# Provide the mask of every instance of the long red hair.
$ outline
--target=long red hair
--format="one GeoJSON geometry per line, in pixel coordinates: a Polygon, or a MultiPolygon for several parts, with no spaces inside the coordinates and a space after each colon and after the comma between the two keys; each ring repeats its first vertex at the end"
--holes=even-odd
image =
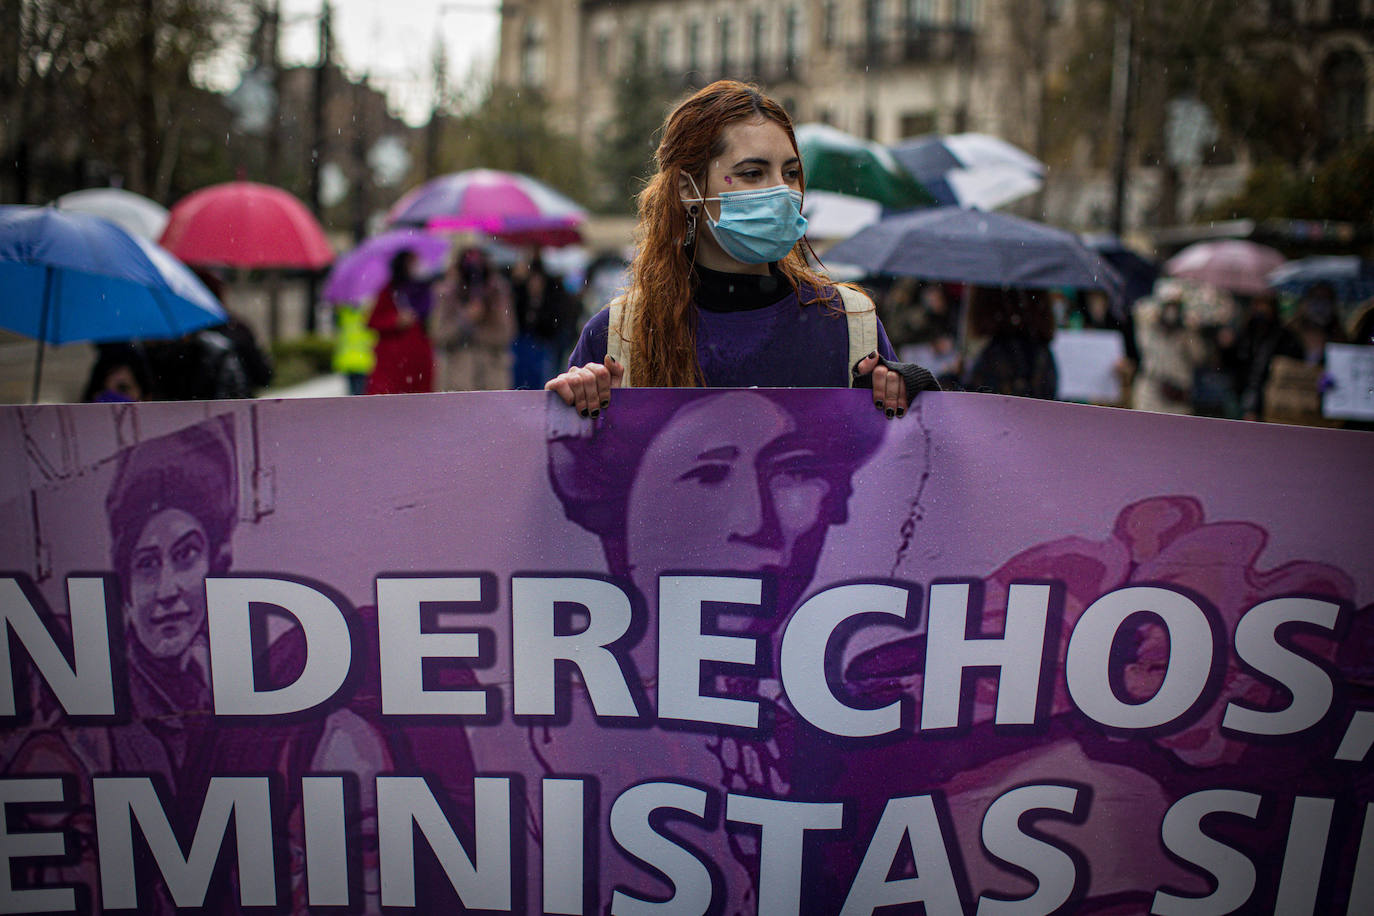
{"type": "MultiPolygon", "coordinates": [[[[783,108],[753,85],[722,79],[705,87],[681,103],[668,115],[655,156],[657,171],[638,197],[637,253],[632,264],[629,294],[636,304],[631,325],[625,329],[635,385],[641,387],[698,387],[704,385],[696,354],[696,311],[692,300],[694,247],[684,247],[688,219],[679,188],[681,175],[690,175],[704,191],[710,160],[724,153],[724,130],[731,124],[760,117],[781,125],[795,152],[798,148],[791,119],[783,108]]],[[[803,239],[777,265],[800,295],[806,287],[816,292],[801,305],[820,299],[828,301],[837,297],[828,280],[811,270],[803,254],[803,239]]]]}

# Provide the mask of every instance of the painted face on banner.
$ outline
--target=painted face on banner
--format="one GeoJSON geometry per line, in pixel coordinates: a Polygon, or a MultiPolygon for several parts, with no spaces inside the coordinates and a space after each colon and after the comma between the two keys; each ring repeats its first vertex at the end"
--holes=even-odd
{"type": "Polygon", "coordinates": [[[831,485],[825,474],[827,458],[801,437],[791,417],[771,401],[750,392],[715,397],[681,410],[649,446],[640,468],[653,469],[638,476],[630,489],[626,519],[627,553],[630,567],[641,590],[652,586],[655,576],[670,570],[721,571],[736,573],[760,573],[778,578],[780,601],[791,601],[812,576],[823,532],[823,511],[831,485]]]}
{"type": "Polygon", "coordinates": [[[129,574],[130,620],[134,633],[144,648],[156,658],[173,658],[184,652],[205,625],[207,608],[203,581],[209,570],[209,541],[204,528],[195,517],[180,509],[167,508],[152,516],[145,525],[131,553],[129,574]]]}

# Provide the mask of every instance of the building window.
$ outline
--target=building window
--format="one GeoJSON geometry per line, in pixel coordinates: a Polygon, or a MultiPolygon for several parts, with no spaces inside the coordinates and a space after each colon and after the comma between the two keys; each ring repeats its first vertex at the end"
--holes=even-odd
{"type": "Polygon", "coordinates": [[[733,29],[730,17],[723,16],[719,21],[718,35],[719,43],[719,64],[720,76],[725,77],[730,75],[731,68],[730,49],[730,40],[733,29]]]}
{"type": "Polygon", "coordinates": [[[915,137],[936,132],[936,116],[934,112],[927,111],[903,113],[900,118],[900,134],[903,139],[915,137]]]}
{"type": "Polygon", "coordinates": [[[866,41],[870,46],[879,44],[883,36],[883,17],[882,0],[864,0],[866,41]]]}
{"type": "Polygon", "coordinates": [[[1331,23],[1341,25],[1352,25],[1358,23],[1361,18],[1361,0],[1331,0],[1330,11],[1331,23]]]}
{"type": "Polygon", "coordinates": [[[657,33],[655,57],[657,65],[660,71],[666,73],[671,70],[671,27],[665,24],[660,26],[657,33]]]}
{"type": "Polygon", "coordinates": [[[544,31],[542,20],[532,18],[526,21],[521,43],[521,76],[523,85],[534,87],[543,85],[545,74],[544,31]]]}
{"type": "Polygon", "coordinates": [[[1367,101],[1368,81],[1364,63],[1358,53],[1343,49],[1329,57],[1322,69],[1322,94],[1325,100],[1324,111],[1324,126],[1327,139],[1334,145],[1363,135],[1367,130],[1365,115],[1367,101]]]}
{"type": "Polygon", "coordinates": [[[877,124],[877,118],[876,113],[871,109],[867,109],[864,115],[864,138],[871,140],[876,140],[877,124]]]}
{"type": "Polygon", "coordinates": [[[647,70],[648,43],[644,31],[640,29],[635,31],[632,35],[629,47],[629,57],[624,63],[623,72],[632,72],[641,73],[647,70]]]}
{"type": "Polygon", "coordinates": [[[611,53],[610,44],[611,40],[609,34],[601,33],[596,36],[594,53],[595,61],[594,65],[597,75],[603,77],[609,73],[609,61],[611,53]]]}
{"type": "Polygon", "coordinates": [[[822,16],[822,45],[826,48],[834,47],[838,40],[838,10],[836,0],[827,0],[823,7],[822,16]]]}
{"type": "Polygon", "coordinates": [[[765,40],[765,19],[763,11],[755,11],[751,17],[751,70],[753,75],[757,80],[762,78],[765,54],[764,44],[765,40]]]}
{"type": "Polygon", "coordinates": [[[972,27],[976,22],[978,15],[978,0],[954,0],[955,23],[964,27],[972,27]]]}
{"type": "Polygon", "coordinates": [[[701,26],[698,21],[694,20],[688,23],[687,32],[687,67],[689,71],[699,72],[701,68],[701,26]]]}
{"type": "Polygon", "coordinates": [[[788,8],[785,15],[784,38],[784,65],[788,76],[794,76],[796,71],[799,59],[799,13],[797,8],[793,6],[788,8]]]}
{"type": "Polygon", "coordinates": [[[932,24],[936,21],[934,0],[905,0],[905,18],[908,26],[924,26],[932,24]]]}

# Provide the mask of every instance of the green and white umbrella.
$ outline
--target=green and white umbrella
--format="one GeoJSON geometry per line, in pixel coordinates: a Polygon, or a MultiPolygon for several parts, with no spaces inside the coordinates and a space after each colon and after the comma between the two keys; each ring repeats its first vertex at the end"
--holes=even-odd
{"type": "Polygon", "coordinates": [[[827,125],[814,123],[798,126],[795,131],[804,171],[807,191],[829,191],[875,201],[890,210],[903,210],[934,204],[934,199],[898,162],[887,147],[854,136],[827,125]]]}

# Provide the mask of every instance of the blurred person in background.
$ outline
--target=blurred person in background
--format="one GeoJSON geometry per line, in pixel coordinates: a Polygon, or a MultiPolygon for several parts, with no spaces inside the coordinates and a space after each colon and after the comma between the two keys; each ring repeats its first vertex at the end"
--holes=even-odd
{"type": "Polygon", "coordinates": [[[224,283],[215,273],[197,268],[195,273],[219,302],[228,317],[224,323],[188,334],[176,340],[145,343],[145,351],[150,373],[151,398],[159,400],[210,400],[250,398],[272,378],[271,362],[258,346],[250,327],[224,306],[224,283]]]}
{"type": "Polygon", "coordinates": [[[503,390],[512,387],[511,348],[516,330],[510,284],[491,264],[486,252],[476,247],[468,247],[453,258],[444,277],[436,286],[433,332],[437,358],[438,389],[444,391],[503,390]]]}
{"type": "Polygon", "coordinates": [[[1235,327],[1229,322],[1204,325],[1198,329],[1203,343],[1203,356],[1195,368],[1192,390],[1192,413],[1197,416],[1228,418],[1234,419],[1241,415],[1238,398],[1233,381],[1236,370],[1238,336],[1235,327]]]}
{"type": "Polygon", "coordinates": [[[1374,298],[1357,307],[1351,316],[1349,340],[1350,343],[1364,346],[1374,346],[1374,298]]]}
{"type": "Polygon", "coordinates": [[[874,299],[877,304],[879,317],[895,351],[900,353],[903,347],[916,343],[916,329],[922,324],[921,307],[919,300],[921,286],[919,281],[911,277],[895,277],[884,291],[874,279],[865,279],[864,285],[874,293],[874,299]]]}
{"type": "Polygon", "coordinates": [[[956,386],[962,367],[957,344],[959,331],[956,311],[951,303],[953,294],[939,283],[925,283],[920,288],[918,306],[913,315],[911,329],[915,350],[897,350],[904,361],[923,365],[930,369],[942,387],[956,386]]]}
{"type": "Polygon", "coordinates": [[[378,295],[366,324],[379,335],[375,350],[376,361],[365,388],[367,394],[419,393],[433,391],[434,354],[425,326],[431,309],[432,297],[430,285],[418,275],[419,261],[413,250],[403,249],[391,258],[389,282],[378,295]]]}
{"type": "Polygon", "coordinates": [[[560,355],[562,338],[574,332],[580,305],[567,295],[562,283],[548,272],[538,251],[534,249],[523,263],[516,266],[512,276],[514,311],[518,330],[514,343],[513,386],[518,389],[539,389],[554,372],[560,355]]]}
{"type": "Polygon", "coordinates": [[[1334,291],[1328,283],[1315,283],[1303,294],[1296,311],[1284,328],[1292,337],[1290,352],[1276,352],[1270,360],[1263,391],[1263,420],[1317,426],[1339,425],[1321,416],[1321,405],[1326,343],[1345,343],[1346,337],[1341,324],[1334,291]]]}
{"type": "Polygon", "coordinates": [[[1142,300],[1136,312],[1141,360],[1140,370],[1135,379],[1133,406],[1137,409],[1161,413],[1190,414],[1192,409],[1192,392],[1195,370],[1205,357],[1205,346],[1196,328],[1185,321],[1185,304],[1182,296],[1169,293],[1162,298],[1142,300]]]}
{"type": "Polygon", "coordinates": [[[225,282],[218,274],[203,268],[193,270],[220,303],[228,317],[225,322],[210,329],[226,338],[232,346],[243,372],[251,396],[269,384],[275,374],[270,357],[260,346],[251,327],[226,305],[225,282]]]}
{"type": "Polygon", "coordinates": [[[1070,320],[1071,326],[1076,319],[1079,327],[1086,329],[1115,331],[1121,334],[1123,341],[1124,360],[1117,367],[1118,374],[1122,377],[1124,387],[1128,387],[1140,362],[1140,353],[1136,339],[1134,323],[1127,308],[1119,312],[1113,309],[1109,296],[1102,290],[1087,290],[1082,293],[1076,312],[1071,314],[1070,320]]]}
{"type": "Polygon", "coordinates": [[[100,345],[82,396],[82,403],[120,403],[143,401],[151,395],[151,385],[147,362],[141,350],[134,344],[121,342],[100,345]]]}
{"type": "Polygon", "coordinates": [[[1051,399],[1055,399],[1058,383],[1058,371],[1049,345],[1055,333],[1054,315],[1047,292],[1040,290],[980,288],[974,290],[970,313],[970,331],[974,337],[986,340],[973,361],[964,383],[971,390],[1006,395],[1051,399]]]}
{"type": "Polygon", "coordinates": [[[333,312],[335,332],[332,365],[333,371],[344,376],[349,395],[364,395],[368,377],[375,367],[376,361],[375,348],[378,334],[367,326],[365,309],[354,303],[338,303],[333,312]]]}
{"type": "Polygon", "coordinates": [[[210,400],[247,398],[252,396],[247,374],[231,340],[216,329],[205,329],[171,341],[148,342],[145,349],[151,372],[154,398],[158,400],[210,400]]]}
{"type": "Polygon", "coordinates": [[[1264,389],[1269,377],[1271,360],[1278,355],[1300,358],[1302,348],[1297,338],[1280,319],[1277,299],[1273,291],[1266,291],[1252,298],[1246,317],[1237,335],[1234,349],[1233,378],[1242,418],[1249,420],[1259,420],[1264,414],[1264,389]]]}

